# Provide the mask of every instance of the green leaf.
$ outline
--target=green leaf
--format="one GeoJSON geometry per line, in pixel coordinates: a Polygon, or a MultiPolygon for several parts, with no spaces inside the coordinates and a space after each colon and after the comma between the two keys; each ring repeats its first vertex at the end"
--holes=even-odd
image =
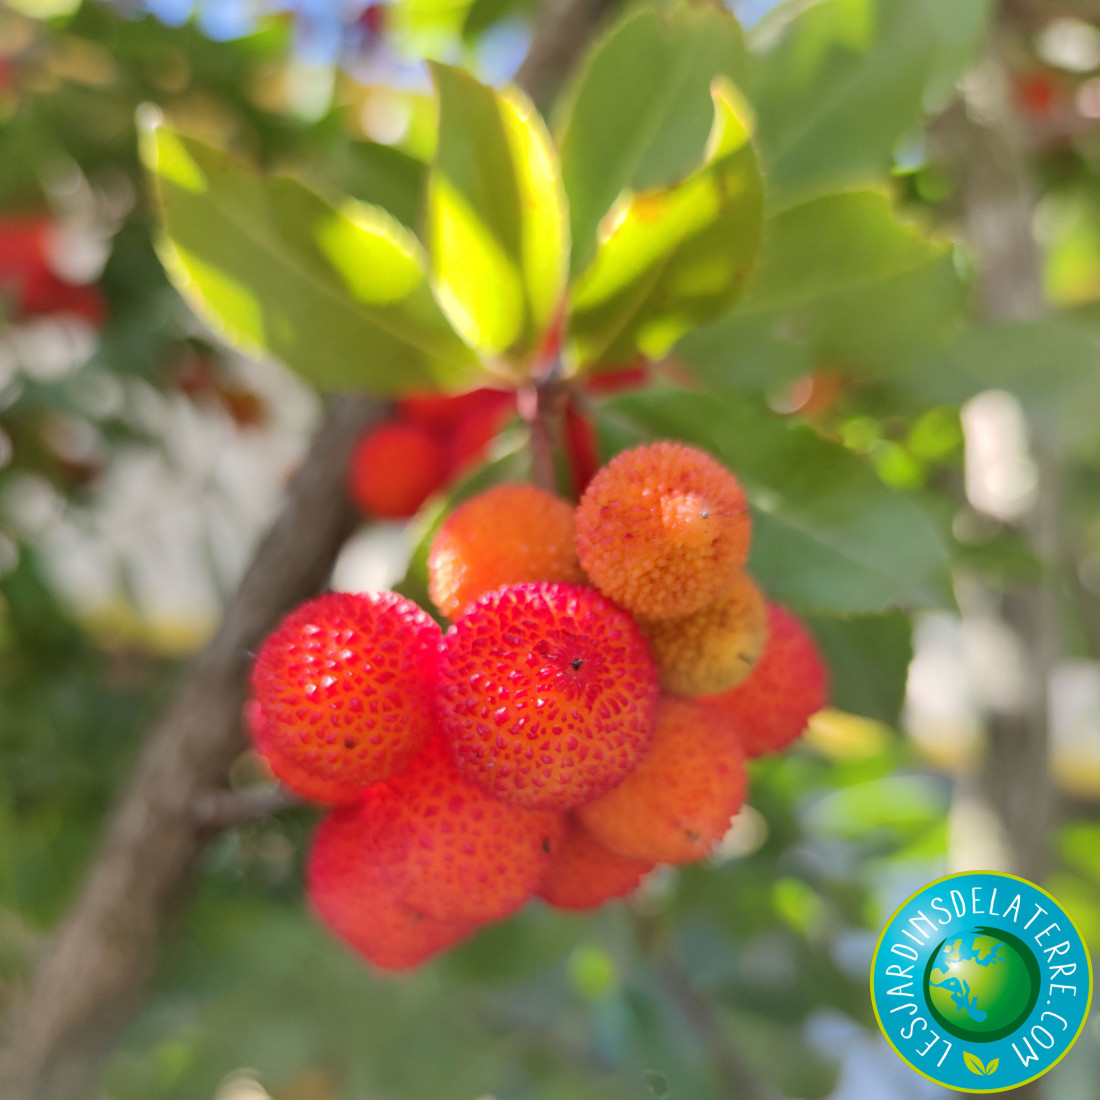
{"type": "Polygon", "coordinates": [[[1037,428],[1049,440],[1088,457],[1100,454],[1096,425],[1100,412],[1100,332],[1065,320],[1055,318],[1032,322],[1008,322],[965,331],[946,347],[916,364],[903,380],[906,389],[923,402],[960,404],[983,390],[996,389],[1011,391],[1027,410],[1037,428]]]}
{"type": "Polygon", "coordinates": [[[827,195],[790,208],[768,219],[768,241],[744,304],[745,310],[799,306],[825,298],[838,291],[850,290],[917,268],[948,253],[950,246],[947,241],[931,241],[916,226],[898,220],[887,193],[876,190],[860,190],[827,195]]]}
{"type": "Polygon", "coordinates": [[[837,445],[824,440],[803,423],[778,417],[753,398],[667,389],[656,389],[609,400],[603,414],[624,428],[622,439],[671,438],[697,444],[727,463],[746,487],[754,513],[753,545],[748,567],[771,597],[803,613],[837,615],[880,613],[899,606],[932,606],[944,602],[947,555],[932,521],[912,499],[884,486],[865,463],[837,445]]]}
{"type": "Polygon", "coordinates": [[[385,211],[349,200],[337,207],[292,179],[261,177],[214,148],[159,125],[143,135],[143,158],[153,176],[162,216],[161,257],[176,286],[203,318],[234,344],[253,354],[270,354],[318,386],[393,394],[412,389],[461,388],[479,375],[477,360],[449,327],[429,288],[422,251],[416,239],[385,211]]]}
{"type": "Polygon", "coordinates": [[[511,15],[529,14],[530,3],[526,0],[473,0],[466,14],[462,29],[462,38],[469,43],[473,43],[483,34],[500,21],[511,15]]]}
{"type": "Polygon", "coordinates": [[[993,1075],[999,1066],[999,1058],[993,1058],[985,1065],[985,1075],[993,1075]]]}
{"type": "Polygon", "coordinates": [[[911,626],[908,617],[898,610],[881,615],[861,615],[848,618],[811,618],[808,623],[823,651],[830,672],[832,705],[849,713],[861,715],[892,726],[897,726],[905,696],[909,663],[912,657],[911,626]]]}
{"type": "Polygon", "coordinates": [[[928,775],[887,774],[877,778],[843,787],[817,800],[807,813],[806,830],[817,836],[845,837],[850,839],[865,838],[870,831],[889,830],[912,838],[929,830],[942,821],[947,808],[947,793],[942,782],[928,775]]]}
{"type": "Polygon", "coordinates": [[[421,160],[395,147],[371,142],[355,142],[348,147],[347,162],[342,176],[344,189],[355,199],[384,208],[414,234],[419,228],[422,220],[427,178],[427,165],[421,160]]]}
{"type": "Polygon", "coordinates": [[[758,249],[762,217],[762,185],[750,139],[752,122],[744,102],[730,85],[720,78],[712,89],[714,120],[703,167],[680,183],[664,189],[625,195],[605,220],[606,232],[592,264],[578,279],[572,293],[569,329],[571,355],[580,365],[625,361],[639,351],[653,358],[661,356],[687,331],[727,310],[741,294],[758,249]]]}
{"type": "Polygon", "coordinates": [[[736,309],[719,321],[690,332],[676,347],[676,355],[689,363],[696,377],[710,388],[759,390],[770,392],[811,372],[819,361],[815,349],[806,341],[785,330],[781,319],[769,313],[749,313],[736,309]]]}
{"type": "Polygon", "coordinates": [[[709,88],[715,76],[724,75],[736,85],[743,83],[748,60],[740,27],[733,15],[716,7],[679,4],[663,14],[647,8],[628,15],[596,46],[569,97],[560,134],[563,179],[570,206],[574,273],[588,265],[595,251],[597,226],[624,189],[645,190],[665,186],[685,177],[698,163],[712,120],[709,88]]]}
{"type": "Polygon", "coordinates": [[[926,87],[925,112],[932,115],[942,109],[955,92],[955,85],[977,55],[986,34],[994,7],[992,0],[924,0],[933,26],[936,42],[936,49],[930,79],[926,87]]]}
{"type": "Polygon", "coordinates": [[[757,78],[747,91],[759,115],[762,157],[769,184],[769,202],[777,209],[801,198],[864,183],[881,176],[896,145],[920,119],[926,91],[941,97],[965,64],[981,36],[988,0],[824,0],[813,4],[781,6],[754,30],[752,41],[757,78]]]}
{"type": "Polygon", "coordinates": [[[642,1075],[651,1094],[656,1100],[672,1100],[672,1093],[666,1077],[662,1074],[653,1070],[645,1070],[642,1075]]]}
{"type": "Polygon", "coordinates": [[[521,356],[535,348],[559,306],[566,279],[569,249],[565,199],[555,150],[541,120],[531,103],[515,88],[498,93],[459,70],[438,64],[431,66],[440,101],[440,138],[428,185],[428,233],[434,283],[445,312],[468,344],[486,355],[508,352],[521,356]]]}
{"type": "Polygon", "coordinates": [[[949,339],[960,323],[966,305],[966,288],[949,242],[927,237],[918,227],[899,221],[886,194],[868,189],[825,196],[791,207],[767,220],[759,264],[742,303],[733,314],[685,338],[678,350],[690,362],[698,366],[711,384],[721,385],[728,373],[736,383],[742,358],[759,342],[790,348],[792,339],[808,346],[816,362],[832,362],[870,376],[890,375],[949,339]]]}
{"type": "Polygon", "coordinates": [[[387,17],[389,33],[402,43],[407,51],[425,56],[433,49],[438,49],[462,30],[474,0],[402,0],[392,5],[392,12],[387,17]]]}

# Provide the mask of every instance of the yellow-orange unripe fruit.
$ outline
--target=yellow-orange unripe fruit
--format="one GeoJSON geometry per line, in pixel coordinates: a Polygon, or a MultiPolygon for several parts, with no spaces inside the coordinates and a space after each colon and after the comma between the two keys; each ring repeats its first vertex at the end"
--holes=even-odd
{"type": "Polygon", "coordinates": [[[648,862],[687,863],[701,860],[725,833],[742,804],[746,781],[744,758],[735,730],[712,707],[693,699],[667,695],[659,701],[657,723],[650,749],[636,769],[608,794],[576,810],[580,821],[602,845],[624,856],[648,862]]]}
{"type": "Polygon", "coordinates": [[[486,491],[460,505],[443,524],[432,545],[428,560],[429,592],[438,609],[452,621],[457,618],[482,595],[502,586],[537,581],[583,583],[584,577],[576,558],[573,508],[567,502],[533,485],[505,484],[486,491]]]}
{"type": "Polygon", "coordinates": [[[748,554],[751,526],[744,494],[734,475],[709,455],[687,445],[660,441],[622,453],[593,477],[577,509],[577,550],[581,566],[601,593],[635,614],[652,620],[689,615],[718,598],[732,586],[748,554]]]}
{"type": "Polygon", "coordinates": [[[730,591],[717,600],[690,615],[674,619],[638,620],[640,627],[650,643],[651,653],[657,666],[660,686],[667,692],[692,696],[718,694],[734,687],[746,678],[760,657],[767,639],[768,619],[767,604],[759,590],[748,576],[741,572],[730,591]]]}
{"type": "Polygon", "coordinates": [[[770,605],[768,636],[763,654],[749,677],[734,689],[713,696],[703,701],[735,730],[747,757],[752,758],[785,749],[802,734],[812,716],[828,702],[828,671],[814,639],[805,625],[792,613],[777,605],[770,605]]]}

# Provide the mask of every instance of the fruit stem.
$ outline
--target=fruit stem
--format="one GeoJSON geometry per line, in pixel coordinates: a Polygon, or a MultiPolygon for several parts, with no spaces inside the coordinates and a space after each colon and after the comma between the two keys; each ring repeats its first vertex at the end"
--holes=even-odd
{"type": "Polygon", "coordinates": [[[761,1075],[735,1042],[721,1012],[711,1000],[698,989],[675,955],[667,929],[659,918],[634,911],[630,913],[639,949],[668,999],[678,1008],[710,1063],[724,1095],[742,1100],[781,1100],[779,1092],[761,1075]]]}
{"type": "Polygon", "coordinates": [[[520,414],[528,424],[531,453],[533,482],[540,488],[552,493],[557,492],[557,474],[554,456],[555,439],[559,434],[568,392],[568,384],[564,376],[562,360],[559,354],[551,360],[546,369],[518,393],[518,407],[520,414]]]}

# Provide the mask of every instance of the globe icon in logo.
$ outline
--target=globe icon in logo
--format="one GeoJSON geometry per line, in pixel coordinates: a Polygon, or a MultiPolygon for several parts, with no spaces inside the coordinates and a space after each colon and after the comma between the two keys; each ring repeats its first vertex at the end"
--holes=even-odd
{"type": "Polygon", "coordinates": [[[1009,1035],[1027,1019],[1036,1003],[1041,985],[1039,966],[1034,954],[1020,939],[1002,929],[979,927],[947,937],[934,950],[925,969],[924,990],[926,1001],[937,1022],[952,1035],[969,1042],[991,1042],[1009,1035]]]}

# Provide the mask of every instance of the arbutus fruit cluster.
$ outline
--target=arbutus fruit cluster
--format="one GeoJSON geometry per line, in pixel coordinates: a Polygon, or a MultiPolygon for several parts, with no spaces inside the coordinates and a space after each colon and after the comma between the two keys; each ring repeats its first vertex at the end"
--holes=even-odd
{"type": "Polygon", "coordinates": [[[307,891],[316,914],[347,944],[380,969],[408,969],[538,898],[566,910],[590,909],[630,893],[654,866],[702,860],[726,832],[745,799],[747,758],[787,748],[826,701],[826,671],[808,632],[789,611],[769,605],[745,571],[751,523],[743,491],[733,474],[708,454],[677,442],[658,442],[623,452],[595,474],[577,507],[525,483],[498,485],[459,505],[439,528],[428,558],[429,593],[450,626],[445,633],[425,611],[397,593],[324,593],[293,611],[267,640],[255,662],[247,718],[254,744],[278,779],[304,798],[334,807],[317,830],[308,862],[307,891]]]}

